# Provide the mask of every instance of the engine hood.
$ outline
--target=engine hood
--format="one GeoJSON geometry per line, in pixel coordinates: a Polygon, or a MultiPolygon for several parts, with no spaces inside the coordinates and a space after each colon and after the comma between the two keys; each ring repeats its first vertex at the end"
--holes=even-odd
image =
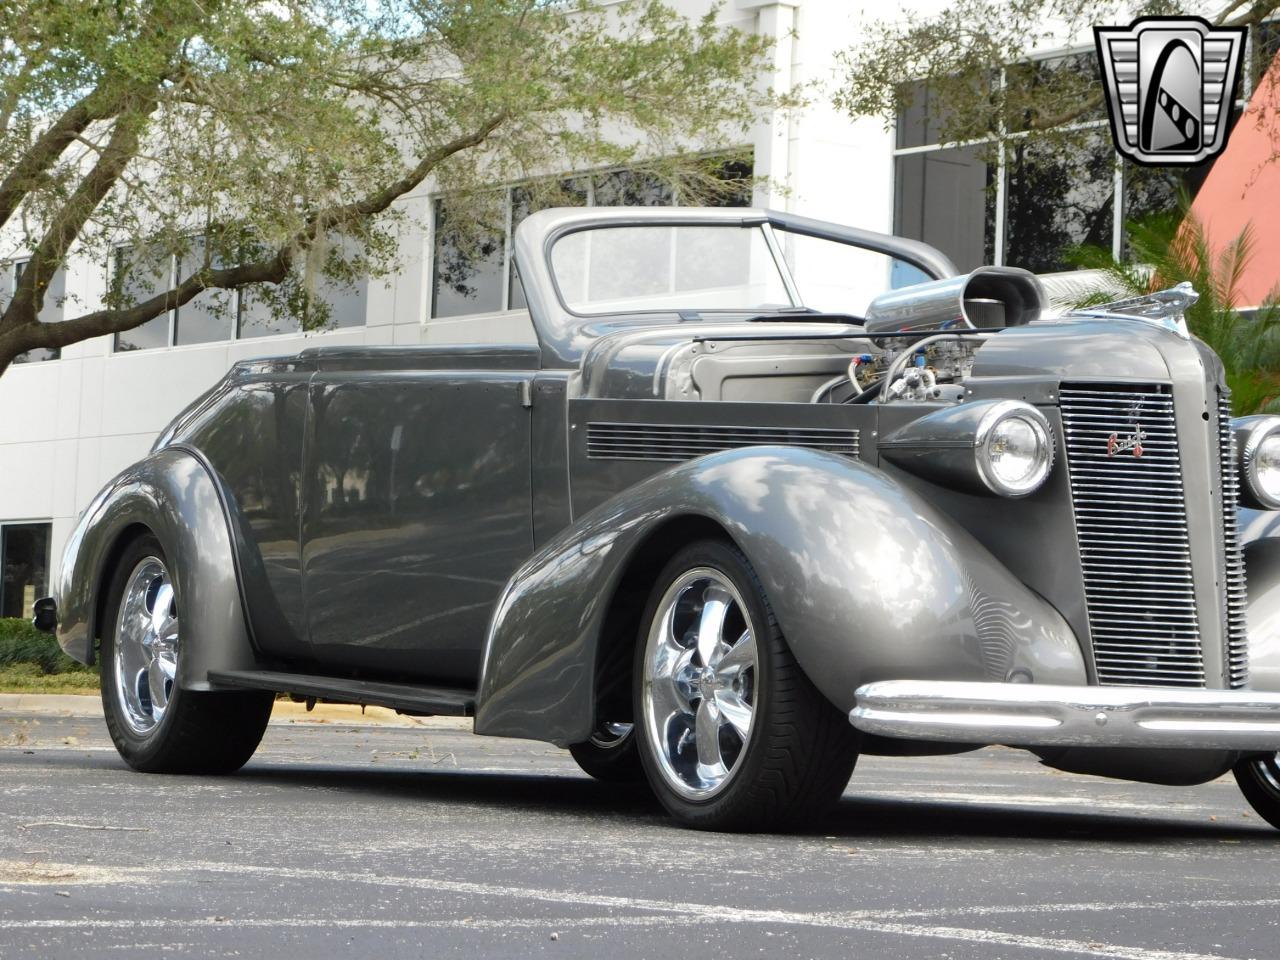
{"type": "Polygon", "coordinates": [[[1022,378],[1052,381],[1103,379],[1169,381],[1188,372],[1188,365],[1200,369],[1199,377],[1217,382],[1222,378],[1221,363],[1201,341],[1184,338],[1167,329],[1127,317],[1088,317],[1043,321],[1005,331],[993,337],[977,352],[973,374],[974,378],[1022,378]]]}

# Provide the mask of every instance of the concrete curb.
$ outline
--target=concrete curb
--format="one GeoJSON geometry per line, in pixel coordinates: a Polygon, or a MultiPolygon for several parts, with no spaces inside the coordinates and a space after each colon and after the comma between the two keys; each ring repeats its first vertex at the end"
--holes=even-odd
{"type": "MultiPolygon", "coordinates": [[[[468,718],[442,717],[418,718],[399,715],[389,709],[373,706],[362,709],[358,706],[338,704],[316,704],[312,711],[307,711],[304,704],[279,699],[275,704],[272,715],[272,724],[322,724],[412,727],[471,731],[472,721],[468,718]]],[[[35,715],[89,718],[101,718],[103,714],[100,698],[96,696],[47,694],[0,694],[0,715],[35,715]]]]}

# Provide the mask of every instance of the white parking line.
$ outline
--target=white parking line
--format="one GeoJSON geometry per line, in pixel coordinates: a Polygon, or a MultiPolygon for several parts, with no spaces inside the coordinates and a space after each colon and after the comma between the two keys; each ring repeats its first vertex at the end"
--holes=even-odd
{"type": "MultiPolygon", "coordinates": [[[[862,911],[830,913],[750,909],[639,898],[608,896],[594,893],[498,885],[424,877],[406,877],[344,871],[246,865],[212,862],[188,863],[188,870],[236,875],[266,875],[284,879],[319,880],[346,883],[353,882],[481,897],[519,899],[568,905],[611,908],[680,916],[682,920],[693,919],[706,923],[737,922],[824,927],[844,930],[1020,947],[1040,951],[1129,960],[1227,960],[1224,955],[1161,950],[1063,938],[1044,937],[991,930],[892,921],[893,911],[862,911]]],[[[1195,907],[1201,901],[1185,901],[1177,904],[1135,903],[1134,909],[1195,907]]],[[[1254,902],[1229,901],[1233,906],[1254,906],[1254,902]]],[[[1021,908],[992,908],[992,912],[1013,912],[1021,908]]],[[[1256,901],[1258,906],[1275,905],[1274,899],[1256,901]]],[[[643,923],[660,923],[659,918],[645,918],[643,923]]],[[[1207,904],[1221,904],[1227,901],[1203,901],[1207,904]]],[[[329,921],[318,919],[313,922],[319,926],[329,921]]],[[[1071,905],[1054,905],[1066,911],[1071,905]]]]}
{"type": "MultiPolygon", "coordinates": [[[[1192,911],[1231,908],[1273,909],[1280,906],[1280,899],[1233,900],[1219,899],[992,905],[910,911],[880,910],[829,912],[765,910],[421,877],[196,861],[185,866],[191,872],[378,885],[494,899],[518,899],[555,904],[636,911],[629,915],[541,918],[446,918],[422,920],[383,920],[367,918],[299,917],[233,918],[219,917],[143,920],[78,918],[0,919],[0,930],[171,928],[432,928],[487,929],[541,928],[550,930],[605,926],[664,927],[674,922],[708,924],[739,922],[827,928],[855,932],[967,942],[1120,960],[1229,960],[1225,955],[1163,950],[1057,937],[1045,937],[998,930],[904,921],[948,917],[1142,910],[1192,911]]],[[[5,883],[0,889],[22,885],[5,883]]]]}

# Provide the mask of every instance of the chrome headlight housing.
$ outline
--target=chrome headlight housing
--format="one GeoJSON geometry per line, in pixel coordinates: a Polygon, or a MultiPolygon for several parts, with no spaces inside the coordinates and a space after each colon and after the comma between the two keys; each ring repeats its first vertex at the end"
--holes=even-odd
{"type": "Polygon", "coordinates": [[[1053,463],[1053,445],[1050,427],[1045,417],[1031,405],[1017,401],[1006,401],[998,404],[980,421],[975,452],[978,470],[984,482],[992,492],[1008,497],[1023,497],[1037,490],[1047,478],[1053,463]]]}
{"type": "Polygon", "coordinates": [[[1024,497],[1037,491],[1051,474],[1054,458],[1053,434],[1048,419],[1030,403],[1014,400],[974,401],[931,413],[907,424],[880,442],[879,450],[886,460],[915,474],[938,483],[972,492],[1013,498],[1024,497]]]}
{"type": "Polygon", "coordinates": [[[1243,505],[1264,510],[1280,510],[1280,416],[1253,416],[1232,420],[1239,458],[1241,501],[1243,505]]]}

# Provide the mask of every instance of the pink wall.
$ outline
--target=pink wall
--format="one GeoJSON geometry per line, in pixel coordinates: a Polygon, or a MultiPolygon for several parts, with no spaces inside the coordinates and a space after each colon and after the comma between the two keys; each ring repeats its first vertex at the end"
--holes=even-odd
{"type": "Polygon", "coordinates": [[[1280,58],[1276,59],[1264,76],[1230,138],[1223,154],[1219,157],[1193,203],[1192,211],[1203,226],[1212,248],[1218,252],[1249,224],[1253,224],[1252,256],[1239,286],[1239,306],[1257,306],[1270,296],[1280,296],[1280,58]]]}

